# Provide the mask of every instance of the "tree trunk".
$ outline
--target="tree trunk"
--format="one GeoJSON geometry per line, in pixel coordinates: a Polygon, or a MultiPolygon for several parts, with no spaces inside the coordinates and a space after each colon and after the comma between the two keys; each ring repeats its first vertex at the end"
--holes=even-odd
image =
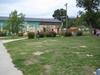
{"type": "Polygon", "coordinates": [[[89,26],[90,30],[90,34],[93,35],[93,28],[91,24],[89,26]]]}

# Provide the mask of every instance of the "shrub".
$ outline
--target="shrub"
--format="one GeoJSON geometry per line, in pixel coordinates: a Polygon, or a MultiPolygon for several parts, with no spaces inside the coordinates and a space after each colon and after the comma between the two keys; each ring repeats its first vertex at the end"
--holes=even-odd
{"type": "Polygon", "coordinates": [[[35,33],[33,32],[28,32],[28,37],[29,39],[33,39],[35,37],[35,33]]]}
{"type": "Polygon", "coordinates": [[[64,35],[65,37],[70,36],[72,36],[72,33],[67,31],[64,33],[64,35]]]}
{"type": "Polygon", "coordinates": [[[52,33],[51,31],[52,37],[56,37],[57,33],[56,35],[56,32],[52,31],[52,33]]]}
{"type": "Polygon", "coordinates": [[[46,37],[56,37],[56,32],[52,31],[48,32],[45,33],[46,37]]]}
{"type": "Polygon", "coordinates": [[[6,32],[0,32],[0,37],[6,36],[6,32]]]}
{"type": "Polygon", "coordinates": [[[83,32],[81,31],[79,31],[75,34],[78,36],[82,36],[83,34],[83,32]]]}
{"type": "Polygon", "coordinates": [[[21,37],[23,36],[23,33],[18,33],[18,36],[21,37]]]}
{"type": "Polygon", "coordinates": [[[38,34],[37,32],[37,37],[42,38],[46,35],[45,34],[44,32],[39,32],[38,34]]]}

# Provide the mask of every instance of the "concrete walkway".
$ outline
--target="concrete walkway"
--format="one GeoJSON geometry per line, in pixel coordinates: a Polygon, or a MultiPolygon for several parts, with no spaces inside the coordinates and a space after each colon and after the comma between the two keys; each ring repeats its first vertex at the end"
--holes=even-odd
{"type": "Polygon", "coordinates": [[[6,40],[2,40],[3,43],[6,43],[15,41],[27,39],[28,38],[21,38],[19,39],[14,39],[6,40]]]}
{"type": "Polygon", "coordinates": [[[0,39],[0,75],[22,75],[22,72],[16,68],[12,62],[12,60],[9,54],[6,49],[3,45],[3,43],[0,39]]]}

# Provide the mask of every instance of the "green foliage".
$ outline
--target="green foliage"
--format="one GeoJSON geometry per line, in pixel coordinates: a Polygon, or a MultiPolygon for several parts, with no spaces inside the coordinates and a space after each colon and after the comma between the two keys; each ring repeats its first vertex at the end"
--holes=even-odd
{"type": "Polygon", "coordinates": [[[35,37],[35,33],[33,32],[28,32],[28,39],[33,39],[35,37]]]}
{"type": "Polygon", "coordinates": [[[83,32],[81,31],[79,31],[75,34],[78,36],[82,36],[83,34],[83,32]]]}
{"type": "Polygon", "coordinates": [[[78,8],[79,7],[81,7],[88,11],[97,10],[99,5],[100,5],[100,0],[76,0],[78,8]]]}
{"type": "Polygon", "coordinates": [[[75,26],[87,26],[87,24],[84,17],[84,14],[80,15],[82,16],[76,18],[74,22],[75,26]]]}
{"type": "Polygon", "coordinates": [[[41,38],[45,37],[45,32],[38,32],[37,35],[37,37],[41,38]]]}
{"type": "Polygon", "coordinates": [[[99,20],[97,15],[96,17],[96,13],[98,13],[98,8],[100,4],[100,0],[76,0],[78,8],[79,7],[81,7],[85,9],[86,11],[85,16],[84,14],[84,18],[87,24],[90,28],[94,28],[98,26],[97,22],[98,23],[97,21],[99,20]]]}
{"type": "Polygon", "coordinates": [[[18,33],[19,38],[20,37],[24,36],[23,35],[22,31],[21,33],[18,33]]]}
{"type": "Polygon", "coordinates": [[[56,32],[52,31],[48,31],[47,33],[46,31],[46,35],[45,33],[46,37],[56,37],[57,33],[56,35],[56,32]]]}
{"type": "Polygon", "coordinates": [[[56,37],[57,33],[56,35],[56,32],[52,31],[47,31],[45,32],[39,32],[37,33],[37,37],[41,38],[46,37],[56,37]]]}
{"type": "Polygon", "coordinates": [[[22,31],[22,30],[24,26],[23,24],[24,20],[24,15],[22,13],[18,14],[19,13],[15,10],[11,12],[9,16],[9,19],[6,26],[5,27],[9,32],[17,34],[22,31]]]}
{"type": "Polygon", "coordinates": [[[68,31],[67,30],[64,34],[65,37],[72,36],[72,33],[68,31]]]}
{"type": "Polygon", "coordinates": [[[69,18],[68,23],[69,27],[68,25],[68,28],[72,26],[76,26],[75,22],[76,20],[76,18],[69,18]]]}
{"type": "Polygon", "coordinates": [[[100,12],[99,10],[96,14],[95,12],[95,18],[94,16],[96,23],[95,28],[99,28],[100,30],[100,12]]]}
{"type": "Polygon", "coordinates": [[[52,16],[56,19],[60,20],[61,22],[62,20],[63,26],[64,27],[66,27],[66,10],[64,9],[59,9],[55,10],[52,16]]]}
{"type": "Polygon", "coordinates": [[[96,12],[92,11],[93,12],[87,12],[85,13],[83,19],[84,17],[84,21],[88,24],[86,25],[91,26],[94,28],[100,28],[100,12],[96,12]]]}
{"type": "Polygon", "coordinates": [[[0,37],[6,36],[6,32],[1,31],[3,32],[1,32],[0,30],[0,37]]]}
{"type": "Polygon", "coordinates": [[[66,17],[66,10],[64,9],[58,9],[54,11],[53,17],[56,19],[61,20],[66,17]]]}

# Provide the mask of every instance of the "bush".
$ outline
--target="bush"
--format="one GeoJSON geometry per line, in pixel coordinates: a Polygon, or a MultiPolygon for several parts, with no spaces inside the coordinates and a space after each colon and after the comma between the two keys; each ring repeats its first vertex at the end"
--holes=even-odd
{"type": "Polygon", "coordinates": [[[6,32],[0,32],[0,37],[6,36],[6,32]]]}
{"type": "Polygon", "coordinates": [[[28,32],[28,37],[29,39],[33,39],[35,37],[35,33],[33,32],[28,32]]]}
{"type": "Polygon", "coordinates": [[[52,31],[52,33],[51,31],[52,37],[56,37],[57,33],[56,35],[56,32],[52,31]]]}
{"type": "Polygon", "coordinates": [[[52,31],[48,32],[45,33],[46,37],[56,37],[56,32],[52,31]]]}
{"type": "Polygon", "coordinates": [[[38,34],[37,32],[37,37],[41,38],[45,37],[45,33],[43,32],[39,32],[38,34]]]}
{"type": "Polygon", "coordinates": [[[78,36],[82,36],[83,34],[83,32],[81,31],[79,31],[75,34],[78,36]]]}
{"type": "Polygon", "coordinates": [[[67,32],[64,33],[64,35],[65,37],[70,36],[72,36],[72,33],[67,31],[67,32]]]}
{"type": "Polygon", "coordinates": [[[18,33],[18,36],[21,37],[23,36],[23,33],[18,33]]]}

